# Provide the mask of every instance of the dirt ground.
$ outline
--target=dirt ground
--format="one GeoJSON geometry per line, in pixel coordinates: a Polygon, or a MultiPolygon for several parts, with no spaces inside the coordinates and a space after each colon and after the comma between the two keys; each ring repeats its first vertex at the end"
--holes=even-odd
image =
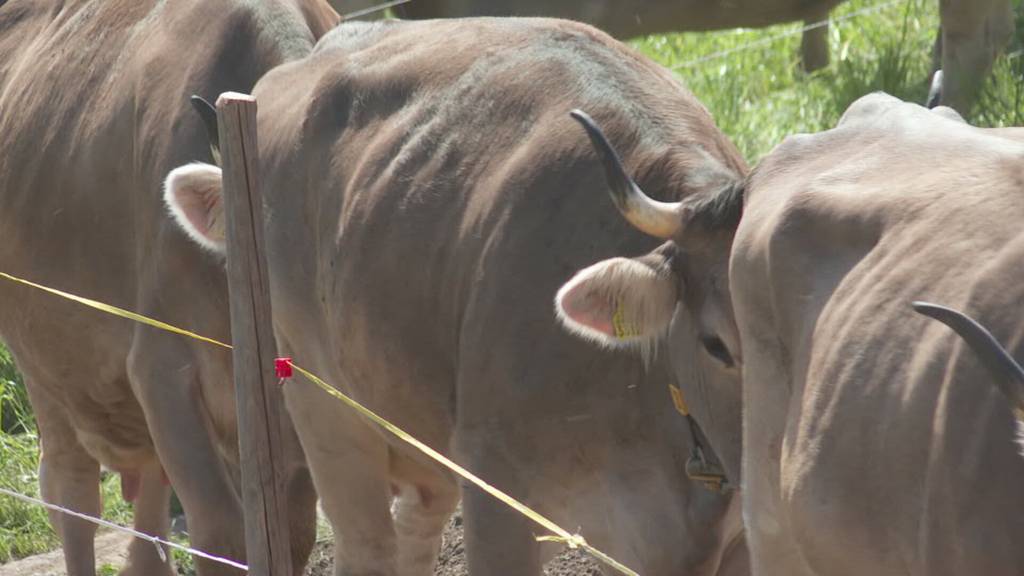
{"type": "MultiPolygon", "coordinates": [[[[461,514],[455,514],[443,534],[443,541],[435,576],[465,576],[467,572],[465,551],[463,545],[461,514]]],[[[0,565],[0,576],[66,576],[62,554],[60,549],[52,552],[20,560],[16,562],[0,565]]],[[[596,563],[580,553],[567,550],[550,562],[545,568],[545,576],[601,576],[596,563]]],[[[106,564],[121,566],[125,558],[125,551],[131,536],[119,533],[102,531],[98,534],[96,545],[97,567],[106,564]]],[[[306,576],[333,576],[332,545],[326,541],[317,545],[307,567],[306,576]]]]}
{"type": "MultiPolygon", "coordinates": [[[[50,552],[26,558],[13,562],[0,565],[0,576],[66,576],[62,550],[58,549],[50,552]]],[[[125,534],[104,530],[98,532],[95,542],[95,551],[97,562],[97,567],[107,564],[121,566],[126,558],[126,550],[131,537],[125,534]]]]}
{"type": "MultiPolygon", "coordinates": [[[[450,521],[443,535],[443,540],[438,562],[434,572],[434,576],[466,576],[467,570],[465,550],[463,546],[462,516],[458,512],[450,521]]],[[[544,572],[546,576],[601,576],[596,562],[577,551],[566,550],[546,565],[544,572]]],[[[306,571],[307,576],[332,576],[333,560],[331,554],[331,543],[320,543],[314,551],[306,571]]]]}

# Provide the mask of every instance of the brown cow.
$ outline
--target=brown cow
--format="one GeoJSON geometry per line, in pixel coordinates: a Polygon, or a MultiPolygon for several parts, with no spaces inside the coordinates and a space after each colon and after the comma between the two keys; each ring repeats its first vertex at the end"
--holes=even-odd
{"type": "Polygon", "coordinates": [[[915,315],[908,304],[919,297],[967,309],[985,320],[1019,354],[1024,329],[1018,313],[1024,292],[1020,264],[1020,224],[1024,217],[1024,130],[983,130],[969,126],[950,109],[931,111],[877,93],[854,102],[833,131],[788,138],[761,162],[747,185],[745,212],[735,239],[730,270],[735,308],[744,356],[744,509],[756,572],[802,575],[887,574],[931,575],[1022,574],[1024,566],[1020,535],[1024,529],[1024,465],[1011,441],[1015,422],[995,388],[978,386],[991,376],[953,332],[915,315]]]}
{"type": "MultiPolygon", "coordinates": [[[[976,385],[990,375],[949,331],[914,318],[908,302],[921,296],[977,311],[1019,352],[1024,336],[1017,312],[1022,299],[1020,222],[1024,219],[1024,130],[981,130],[969,126],[949,107],[931,111],[882,95],[870,95],[853,104],[834,131],[790,137],[763,160],[744,187],[745,203],[731,253],[725,246],[735,221],[695,218],[707,209],[689,202],[657,203],[644,196],[612,161],[609,175],[625,213],[652,235],[674,240],[643,258],[607,260],[583,271],[558,294],[561,313],[569,327],[604,342],[650,341],[661,335],[677,303],[690,308],[725,289],[692,281],[686,274],[695,257],[730,258],[728,275],[740,338],[711,322],[694,337],[669,341],[676,366],[693,365],[698,347],[727,364],[742,365],[743,414],[743,504],[754,573],[806,576],[869,574],[1020,574],[1024,569],[1024,552],[1018,539],[1024,528],[1024,502],[1019,497],[1024,468],[1011,441],[1013,418],[996,390],[976,385]]],[[[739,442],[728,445],[730,428],[738,433],[740,423],[697,413],[717,452],[726,455],[739,453],[739,442]]],[[[735,394],[739,378],[705,387],[712,401],[735,394]]],[[[669,333],[693,332],[687,315],[676,314],[669,333]]],[[[739,213],[738,195],[715,207],[739,213]]],[[[738,464],[726,456],[726,470],[732,474],[738,464]]]]}
{"type": "MultiPolygon", "coordinates": [[[[691,444],[688,426],[672,407],[661,366],[629,355],[610,355],[565,335],[551,316],[550,296],[572,270],[599,256],[648,248],[651,242],[625,226],[611,206],[591,201],[603,180],[587,141],[566,114],[572,107],[586,107],[625,143],[626,163],[642,173],[645,184],[663,198],[704,197],[741,181],[747,166],[701,105],[665,70],[589,26],[559,20],[475,19],[343,25],[324,38],[310,57],[274,70],[258,83],[261,176],[267,211],[267,244],[276,332],[282,350],[384,416],[487,479],[646,575],[715,574],[726,548],[737,554],[722,565],[745,572],[745,547],[731,498],[713,493],[686,478],[685,465],[691,444]]],[[[326,512],[335,528],[339,575],[430,575],[444,524],[460,495],[458,479],[304,381],[288,385],[285,393],[326,512]],[[401,494],[391,517],[392,491],[401,494]]],[[[477,489],[462,490],[471,574],[539,575],[546,553],[533,537],[542,530],[477,489]]],[[[220,193],[220,171],[211,165],[188,165],[169,174],[166,197],[185,228],[201,243],[223,253],[220,193]]]]}
{"type": "MultiPolygon", "coordinates": [[[[0,11],[0,270],[140,312],[224,340],[230,339],[222,263],[194,247],[167,216],[159,195],[164,174],[173,166],[209,155],[205,136],[185,97],[192,92],[212,96],[229,89],[248,90],[268,68],[307,53],[338,16],[318,0],[204,1],[8,0],[0,11]]],[[[228,353],[96,312],[5,281],[0,284],[0,335],[10,348],[25,379],[41,434],[40,492],[48,501],[96,516],[100,513],[99,476],[101,464],[122,474],[125,497],[134,501],[136,529],[166,537],[169,489],[163,476],[165,470],[185,507],[193,545],[215,554],[244,560],[242,514],[237,488],[237,436],[228,353]]],[[[293,555],[300,570],[314,538],[315,494],[294,440],[291,473],[293,555]]],[[[69,575],[94,575],[93,524],[54,514],[51,521],[62,541],[69,575]]],[[[137,539],[131,546],[125,574],[172,574],[171,564],[161,564],[153,545],[137,539]]],[[[225,574],[225,568],[199,560],[200,574],[225,574]]]]}
{"type": "Polygon", "coordinates": [[[686,180],[703,183],[703,190],[676,202],[663,202],[650,198],[632,178],[603,130],[589,117],[578,112],[573,115],[583,125],[603,163],[614,204],[629,223],[643,233],[668,241],[653,251],[637,258],[613,257],[583,269],[559,289],[555,298],[555,312],[566,330],[608,349],[635,348],[645,354],[664,343],[669,348],[672,370],[683,396],[702,399],[688,408],[701,423],[733,484],[738,484],[740,476],[740,364],[739,335],[733,317],[727,274],[729,251],[742,210],[743,194],[741,182],[727,178],[718,170],[695,164],[689,167],[686,180]]]}

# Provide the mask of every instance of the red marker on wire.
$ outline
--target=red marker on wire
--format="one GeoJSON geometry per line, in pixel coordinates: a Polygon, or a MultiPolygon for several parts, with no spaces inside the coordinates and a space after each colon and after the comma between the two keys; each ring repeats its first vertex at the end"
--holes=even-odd
{"type": "Polygon", "coordinates": [[[293,376],[292,358],[288,357],[275,358],[274,364],[275,368],[275,374],[280,380],[279,385],[283,385],[285,381],[293,376]]]}

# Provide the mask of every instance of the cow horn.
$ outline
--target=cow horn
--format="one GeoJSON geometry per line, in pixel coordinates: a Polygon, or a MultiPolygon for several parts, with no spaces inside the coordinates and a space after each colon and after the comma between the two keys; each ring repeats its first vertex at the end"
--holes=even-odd
{"type": "Polygon", "coordinates": [[[637,229],[649,235],[663,239],[670,239],[678,233],[682,225],[680,210],[681,203],[667,203],[654,200],[647,196],[626,172],[619,156],[606,137],[590,116],[577,108],[569,114],[584,127],[604,166],[613,202],[624,217],[637,229]]]}
{"type": "Polygon", "coordinates": [[[221,166],[221,159],[219,147],[219,135],[216,109],[208,101],[197,95],[191,95],[190,101],[194,109],[200,117],[206,131],[210,147],[211,153],[216,164],[221,166]]]}
{"type": "Polygon", "coordinates": [[[925,105],[929,109],[934,108],[940,104],[942,100],[943,88],[943,71],[939,69],[934,72],[925,105]]]}
{"type": "Polygon", "coordinates": [[[1024,421],[1024,370],[989,331],[975,320],[960,312],[943,306],[924,302],[913,302],[912,307],[919,313],[939,321],[951,328],[966,342],[990,372],[1001,392],[1012,402],[1015,415],[1024,421]]]}

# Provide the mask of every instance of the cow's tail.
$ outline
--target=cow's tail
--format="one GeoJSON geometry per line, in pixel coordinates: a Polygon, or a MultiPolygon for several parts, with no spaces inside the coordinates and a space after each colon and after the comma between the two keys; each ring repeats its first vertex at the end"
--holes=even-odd
{"type": "Polygon", "coordinates": [[[965,314],[944,306],[923,302],[915,302],[911,305],[919,313],[937,320],[948,326],[958,334],[980,358],[981,362],[990,372],[1001,392],[1010,400],[1014,414],[1019,421],[1024,423],[1024,368],[1009,354],[989,331],[979,323],[965,314]]]}

